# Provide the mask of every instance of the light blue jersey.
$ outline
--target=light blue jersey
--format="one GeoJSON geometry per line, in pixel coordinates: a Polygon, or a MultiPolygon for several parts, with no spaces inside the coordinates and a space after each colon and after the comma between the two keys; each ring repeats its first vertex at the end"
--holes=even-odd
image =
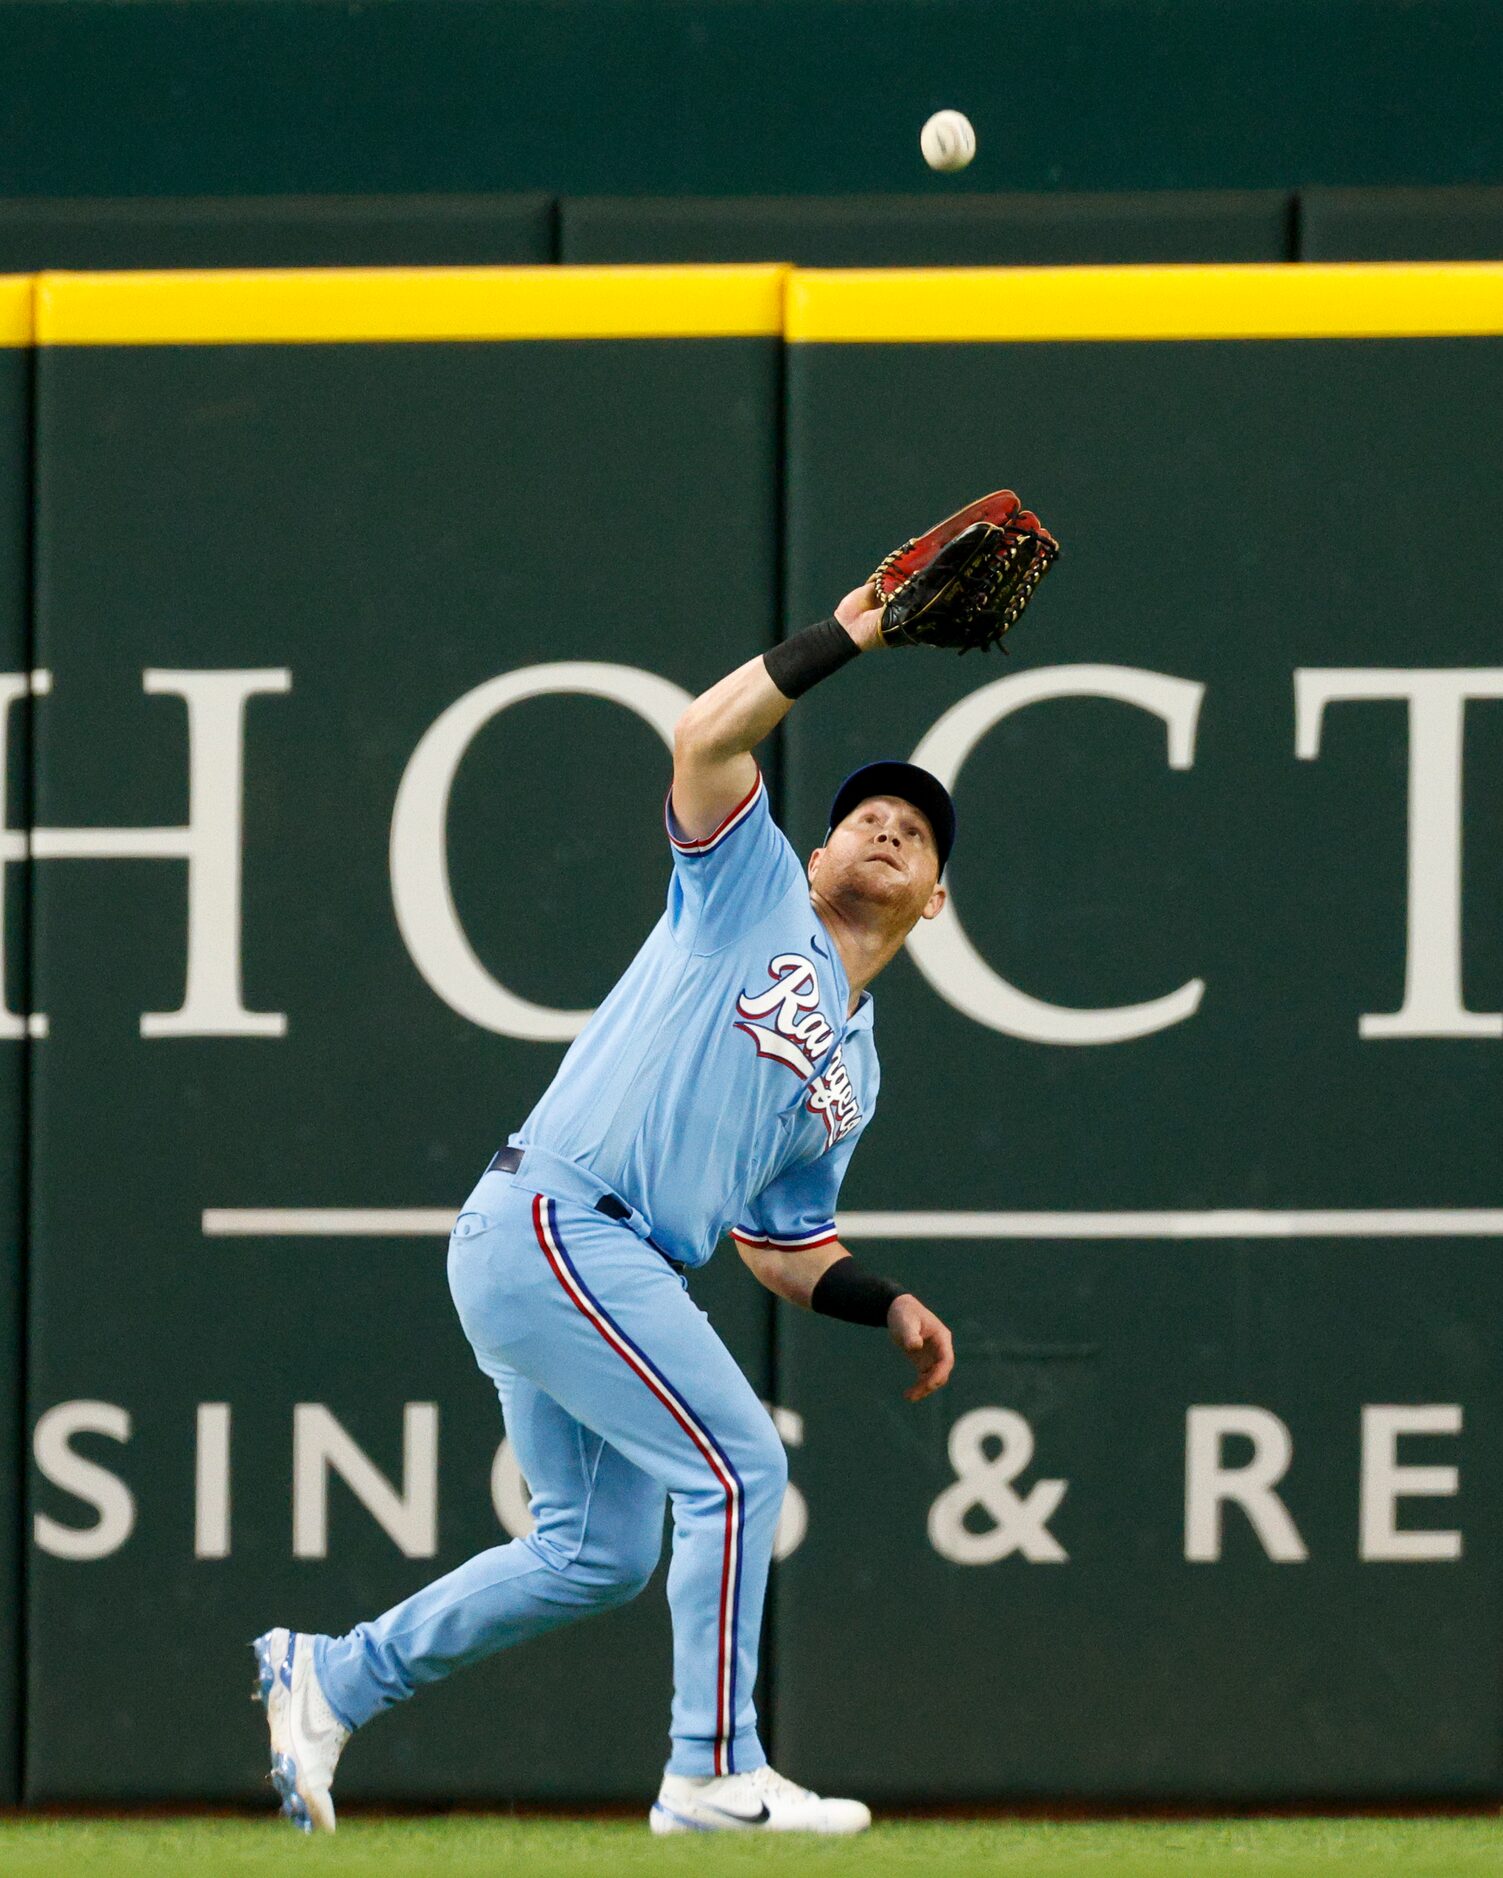
{"type": "Polygon", "coordinates": [[[657,1248],[687,1265],[703,1264],[726,1229],[745,1243],[793,1250],[833,1241],[835,1198],[856,1140],[871,1115],[879,1084],[869,995],[848,1020],[849,985],[832,937],[812,907],[803,868],[774,822],[762,781],[708,838],[686,841],[668,816],[674,863],[666,911],[624,976],[573,1044],[547,1092],[512,1143],[523,1155],[497,1158],[466,1201],[450,1239],[449,1282],[466,1334],[502,1401],[511,1447],[531,1487],[532,1531],[480,1554],[342,1637],[314,1637],[314,1672],[337,1718],[351,1728],[469,1662],[636,1595],[652,1573],[670,1505],[675,1535],[667,1590],[675,1628],[671,1773],[697,1779],[754,1770],[765,1763],[753,1702],[763,1599],[788,1469],[778,1435],[756,1392],[657,1248]],[[600,1205],[604,1188],[632,1210],[628,1217],[600,1205]]]}
{"type": "Polygon", "coordinates": [[[646,1218],[654,1244],[687,1266],[702,1265],[726,1230],[743,1243],[792,1250],[833,1241],[837,1193],[856,1141],[874,1110],[879,1080],[869,992],[848,1017],[849,983],[833,939],[812,905],[804,867],[771,816],[760,773],[754,788],[710,836],[685,840],[666,810],[674,863],[665,912],[628,969],[572,1045],[549,1088],[511,1142],[556,1153],[594,1177],[646,1218]]]}

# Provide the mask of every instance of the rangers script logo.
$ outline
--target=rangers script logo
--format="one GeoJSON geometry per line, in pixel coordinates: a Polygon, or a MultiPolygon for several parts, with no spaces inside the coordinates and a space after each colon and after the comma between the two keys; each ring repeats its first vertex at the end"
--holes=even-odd
{"type": "Polygon", "coordinates": [[[841,1049],[837,1049],[822,1074],[815,1076],[815,1063],[832,1044],[836,1033],[817,1007],[820,995],[816,968],[808,958],[794,953],[775,956],[768,969],[773,983],[761,993],[742,992],[737,1002],[739,1017],[735,1027],[751,1037],[759,1055],[779,1062],[810,1086],[805,1107],[825,1124],[828,1148],[848,1134],[862,1121],[862,1112],[841,1049]]]}

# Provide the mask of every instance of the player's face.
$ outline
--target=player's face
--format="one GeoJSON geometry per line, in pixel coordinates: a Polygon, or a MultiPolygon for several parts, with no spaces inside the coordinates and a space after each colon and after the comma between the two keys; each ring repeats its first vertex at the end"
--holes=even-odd
{"type": "Polygon", "coordinates": [[[897,797],[881,796],[865,799],[843,819],[811,861],[810,878],[827,897],[836,898],[850,895],[884,907],[911,926],[921,917],[933,917],[943,902],[943,890],[938,887],[939,861],[932,828],[921,810],[897,797]]]}

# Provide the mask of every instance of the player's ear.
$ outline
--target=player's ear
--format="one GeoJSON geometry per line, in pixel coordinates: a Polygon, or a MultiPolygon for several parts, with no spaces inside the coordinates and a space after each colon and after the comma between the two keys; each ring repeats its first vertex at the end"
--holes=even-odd
{"type": "Polygon", "coordinates": [[[921,918],[928,920],[934,919],[942,911],[947,899],[947,889],[941,884],[936,884],[934,891],[921,914],[921,918]]]}
{"type": "Polygon", "coordinates": [[[812,883],[815,878],[825,850],[821,847],[812,851],[807,864],[807,878],[812,883]]]}

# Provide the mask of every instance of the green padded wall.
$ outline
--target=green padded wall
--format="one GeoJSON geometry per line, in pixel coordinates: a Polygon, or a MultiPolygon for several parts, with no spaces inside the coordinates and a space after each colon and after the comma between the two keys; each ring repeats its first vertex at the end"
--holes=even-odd
{"type": "Polygon", "coordinates": [[[1503,188],[1410,189],[1313,189],[1300,192],[1300,259],[1321,261],[1503,260],[1503,188]]]}
{"type": "MultiPolygon", "coordinates": [[[[1496,651],[1503,338],[1168,339],[1227,308],[1223,273],[934,277],[535,271],[401,281],[44,279],[36,360],[35,644],[12,655],[52,676],[34,708],[34,1000],[48,1027],[30,1049],[28,1797],[36,1802],[249,1798],[265,1770],[244,1642],[271,1621],[341,1628],[500,1536],[490,1474],[502,1428],[445,1295],[442,1224],[557,1063],[567,1019],[604,992],[661,906],[663,736],[680,699],[837,600],[896,540],[981,489],[1012,480],[1066,544],[1004,662],[881,652],[799,703],[770,771],[792,839],[813,846],[834,784],[863,757],[912,754],[954,774],[961,830],[946,914],[876,987],[885,1092],[842,1199],[842,1232],[954,1322],[961,1364],[948,1392],[911,1410],[902,1361],[877,1335],[779,1308],[723,1252],[694,1290],[783,1420],[804,1535],[775,1573],[768,1686],[773,1753],[800,1778],[877,1799],[1485,1797],[1499,1788],[1499,1138],[1503,1131],[1503,668],[1496,651]],[[991,332],[1044,314],[1141,323],[1134,341],[923,340],[924,321],[993,299],[991,332]],[[877,407],[945,411],[943,456],[873,440],[877,407]],[[1393,519],[1415,490],[1448,534],[1393,519]],[[892,1666],[918,1621],[923,1686],[892,1666]],[[312,1440],[344,1443],[343,1478],[323,1478],[312,1440]],[[821,298],[868,323],[865,339],[815,316],[821,298]],[[1179,300],[1155,329],[1144,292],[1179,300]]],[[[354,1742],[339,1783],[351,1799],[640,1801],[662,1764],[669,1647],[660,1579],[636,1605],[456,1677],[354,1742]]],[[[1234,277],[1236,318],[1324,306],[1325,323],[1415,304],[1416,279],[1277,268],[1234,277]]],[[[0,487],[21,597],[25,502],[0,487]]],[[[1434,280],[1452,313],[1483,276],[1434,280]]]]}
{"type": "MultiPolygon", "coordinates": [[[[25,1075],[25,1039],[10,1033],[0,1045],[0,1334],[0,1658],[0,1805],[17,1799],[21,1733],[19,1721],[21,1576],[24,1539],[24,1440],[20,1409],[24,1363],[21,1307],[26,1263],[23,1232],[25,1075]]],[[[30,411],[31,353],[21,340],[30,316],[30,283],[0,278],[0,563],[0,646],[7,675],[5,761],[0,767],[6,830],[25,827],[28,747],[23,674],[29,671],[30,411]]],[[[27,1007],[26,863],[5,859],[3,913],[5,1030],[14,1034],[27,1007]]]]}
{"type": "Polygon", "coordinates": [[[0,195],[165,195],[532,190],[561,194],[741,194],[1249,188],[1503,183],[1498,97],[1503,31],[1494,0],[1265,0],[1239,6],[1224,0],[1055,0],[1044,21],[1020,0],[633,0],[385,0],[376,8],[307,0],[224,0],[187,8],[170,0],[12,0],[0,10],[0,195]],[[963,177],[930,177],[918,155],[919,126],[939,107],[965,109],[979,132],[979,156],[963,177]]]}
{"type": "Polygon", "coordinates": [[[1291,259],[1291,198],[1279,191],[1162,193],[993,195],[706,198],[569,198],[560,203],[560,260],[571,262],[788,260],[811,267],[1014,265],[1093,263],[1276,261],[1291,259]]]}
{"type": "MultiPolygon", "coordinates": [[[[811,1507],[808,1538],[779,1579],[778,1752],[811,1784],[887,1802],[977,1802],[1067,1798],[1257,1802],[1437,1795],[1486,1800],[1498,1791],[1497,1573],[1500,1416],[1496,1321],[1502,1303],[1495,1242],[1175,1245],[1140,1238],[1103,1245],[992,1241],[863,1243],[860,1250],[944,1312],[957,1332],[957,1375],[946,1392],[915,1409],[899,1399],[895,1357],[818,1322],[791,1321],[781,1351],[784,1396],[805,1418],[799,1477],[811,1507]],[[1259,1408],[1269,1454],[1284,1423],[1294,1455],[1279,1491],[1308,1559],[1276,1563],[1237,1507],[1225,1512],[1219,1562],[1185,1558],[1187,1409],[1224,1403],[1259,1408]],[[1462,1435],[1404,1434],[1396,1447],[1401,1466],[1460,1467],[1457,1498],[1400,1500],[1403,1526],[1463,1532],[1460,1562],[1358,1562],[1363,1405],[1438,1402],[1462,1405],[1462,1435]],[[1022,1418],[1037,1444],[1023,1472],[1021,1443],[1004,1456],[1001,1412],[1022,1418]],[[923,1651],[925,1675],[899,1678],[894,1664],[905,1642],[923,1651]],[[1003,1550],[1013,1521],[1038,1556],[1003,1550]],[[830,1623],[830,1585],[842,1585],[841,1623],[830,1623]],[[1030,1529],[1039,1514],[1062,1561],[1030,1529]]],[[[937,1094],[941,1072],[899,1074],[886,1067],[882,1140],[904,1139],[917,1102],[937,1094]]],[[[997,1130],[992,1165],[996,1203],[1025,1205],[1042,1183],[997,1130]]],[[[951,1060],[958,1101],[991,1113],[1027,1099],[1018,1085],[990,1096],[951,1060]]],[[[888,1064],[914,1001],[895,984],[880,997],[888,1064]]],[[[1065,1093],[1050,1103],[1059,1133],[1075,1136],[1091,1124],[1065,1093]]],[[[853,1205],[869,1200],[884,1179],[868,1165],[851,1184],[853,1205]]],[[[1229,1432],[1223,1464],[1246,1466],[1252,1442],[1229,1432]]],[[[929,1167],[936,1184],[954,1171],[955,1156],[929,1167]]]]}
{"type": "Polygon", "coordinates": [[[16,198],[0,201],[0,271],[237,267],[426,266],[536,263],[554,260],[554,204],[548,196],[423,196],[267,197],[76,199],[16,198]]]}
{"type": "MultiPolygon", "coordinates": [[[[622,703],[549,685],[648,683],[658,715],[769,640],[776,621],[776,338],[452,344],[47,345],[38,363],[40,654],[56,674],[39,748],[38,820],[51,827],[182,825],[190,810],[184,698],[143,691],[143,672],[251,675],[244,717],[243,998],[268,1035],[142,1035],[142,1013],[173,1013],[185,994],[185,868],[182,860],[57,858],[39,864],[40,997],[52,1029],[35,1065],[31,1408],[129,1491],[107,1518],[52,1474],[37,1479],[37,1510],[102,1554],[64,1557],[75,1536],[34,1554],[30,1611],[30,1799],[249,1798],[263,1777],[264,1731],[246,1700],[249,1639],[270,1622],[341,1630],[501,1537],[488,1482],[502,1424],[447,1298],[443,1235],[213,1237],[205,1208],[458,1208],[487,1160],[546,1085],[563,1043],[515,1033],[600,999],[660,912],[669,869],[660,813],[670,762],[658,728],[622,703]],[[531,1007],[506,1034],[460,1014],[454,959],[436,965],[430,840],[408,822],[403,892],[436,992],[399,929],[388,855],[399,788],[420,743],[456,701],[505,675],[581,662],[479,728],[456,774],[446,822],[453,897],[475,970],[531,1007]],[[438,1405],[435,1553],[415,1512],[400,1545],[340,1481],[328,1487],[327,1557],[294,1556],[292,1436],[298,1404],[324,1404],[393,1484],[421,1477],[428,1403],[438,1405]],[[647,560],[666,570],[639,606],[623,595],[622,571],[647,560]],[[227,1536],[219,1471],[220,1403],[230,1408],[227,1536]],[[418,1404],[408,1474],[402,1472],[405,1404],[418,1404]],[[570,545],[583,514],[596,516],[588,555],[570,545]],[[684,518],[708,513],[718,524],[685,540],[684,518]]],[[[664,1755],[670,1650],[661,1576],[638,1604],[460,1676],[360,1738],[340,1771],[346,1796],[616,1798],[650,1792],[664,1755]]],[[[768,1378],[766,1295],[728,1261],[695,1288],[760,1386],[768,1378]]],[[[224,921],[200,940],[222,960],[224,921]]]]}
{"type": "MultiPolygon", "coordinates": [[[[1496,338],[1368,341],[796,344],[788,368],[788,617],[817,618],[896,540],[983,489],[1013,483],[1064,541],[1062,557],[1012,639],[1014,657],[990,664],[881,652],[801,703],[787,736],[793,826],[816,841],[834,781],[876,754],[960,761],[950,949],[900,957],[876,989],[883,1104],[848,1178],[841,1220],[878,1267],[905,1278],[956,1324],[959,1364],[950,1390],[913,1410],[881,1342],[789,1314],[780,1336],[780,1393],[804,1419],[810,1539],[784,1569],[778,1612],[778,1743],[803,1780],[877,1797],[1487,1795],[1498,1785],[1498,1140],[1503,1137],[1503,673],[1496,628],[1503,559],[1493,512],[1503,465],[1503,343],[1496,338]],[[1459,828],[1461,1013],[1374,1035],[1405,995],[1408,734],[1403,700],[1313,703],[1323,672],[1373,672],[1370,683],[1472,688],[1461,737],[1453,703],[1426,704],[1417,772],[1422,926],[1433,917],[1459,828]],[[1270,1554],[1237,1504],[1210,1559],[1212,1467],[1277,1469],[1292,1444],[1282,1500],[1302,1561],[1265,1501],[1270,1554]],[[883,408],[946,412],[944,452],[852,447],[883,408]],[[1404,490],[1447,519],[1449,554],[1373,512],[1372,489],[1404,490]],[[1458,1470],[1440,1497],[1387,1498],[1393,1465],[1458,1470]],[[1462,1534],[1456,1556],[1397,1559],[1392,1527],[1462,1534]],[[1131,1022],[1113,1010],[1176,996],[1180,1007],[1131,1022]],[[846,1587],[842,1626],[830,1627],[830,1584],[846,1587]]],[[[1432,993],[1453,955],[1432,930],[1423,978],[1432,993]]]]}

